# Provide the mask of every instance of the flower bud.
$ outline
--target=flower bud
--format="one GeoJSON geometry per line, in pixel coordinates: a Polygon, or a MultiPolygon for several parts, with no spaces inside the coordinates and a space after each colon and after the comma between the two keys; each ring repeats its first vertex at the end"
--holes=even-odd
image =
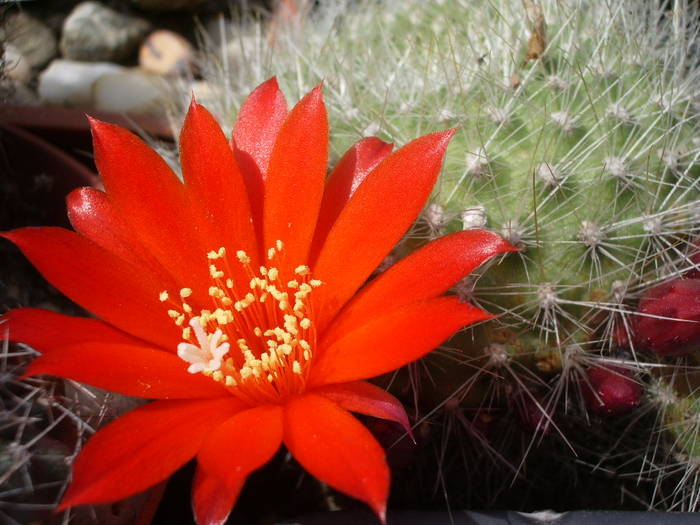
{"type": "Polygon", "coordinates": [[[609,416],[622,415],[638,406],[641,398],[641,387],[634,379],[630,371],[621,367],[615,366],[605,367],[597,366],[587,369],[586,378],[582,385],[582,393],[587,406],[591,412],[601,416],[609,416]]]}
{"type": "Polygon", "coordinates": [[[700,348],[700,279],[674,279],[649,290],[641,299],[638,308],[638,314],[633,321],[633,340],[637,348],[652,351],[660,355],[683,355],[700,348]]]}

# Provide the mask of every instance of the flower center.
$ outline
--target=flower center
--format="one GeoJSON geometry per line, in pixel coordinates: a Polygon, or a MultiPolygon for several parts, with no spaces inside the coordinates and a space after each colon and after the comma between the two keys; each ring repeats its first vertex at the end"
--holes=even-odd
{"type": "Polygon", "coordinates": [[[249,279],[248,283],[237,283],[227,276],[231,273],[225,247],[208,253],[209,271],[213,284],[208,290],[208,295],[213,303],[213,308],[196,311],[187,301],[193,294],[192,288],[179,289],[179,302],[174,300],[167,291],[160,292],[160,300],[171,304],[168,314],[182,330],[183,341],[177,346],[177,355],[189,364],[188,373],[201,373],[222,384],[234,395],[250,403],[273,402],[303,391],[312,359],[316,336],[310,298],[313,289],[321,285],[321,281],[311,279],[309,267],[302,265],[294,270],[294,279],[284,282],[277,267],[283,248],[282,241],[276,241],[275,246],[267,251],[268,266],[262,266],[256,271],[252,268],[250,256],[242,250],[236,252],[236,263],[242,265],[249,279]]]}

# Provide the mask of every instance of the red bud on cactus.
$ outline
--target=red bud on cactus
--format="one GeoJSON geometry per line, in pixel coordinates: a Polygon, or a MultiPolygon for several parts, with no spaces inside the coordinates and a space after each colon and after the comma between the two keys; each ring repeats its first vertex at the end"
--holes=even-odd
{"type": "Polygon", "coordinates": [[[644,295],[639,304],[638,311],[639,315],[634,318],[633,325],[633,337],[635,345],[641,349],[650,350],[660,355],[681,355],[689,353],[700,348],[700,279],[675,279],[651,289],[644,295]]]}
{"type": "Polygon", "coordinates": [[[641,387],[634,379],[630,371],[620,367],[597,367],[589,368],[586,373],[587,377],[582,386],[583,397],[589,409],[597,415],[606,416],[622,415],[638,406],[641,398],[641,387]]]}

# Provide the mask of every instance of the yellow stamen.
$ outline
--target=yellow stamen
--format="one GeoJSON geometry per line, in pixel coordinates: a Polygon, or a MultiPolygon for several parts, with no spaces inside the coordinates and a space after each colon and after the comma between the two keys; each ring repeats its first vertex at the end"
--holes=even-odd
{"type": "MultiPolygon", "coordinates": [[[[309,299],[313,290],[322,284],[320,280],[311,279],[308,265],[297,266],[294,270],[298,278],[281,282],[280,264],[284,261],[283,243],[279,240],[266,253],[273,263],[252,267],[251,258],[244,250],[235,251],[237,262],[243,265],[246,279],[237,283],[227,275],[230,261],[226,260],[226,250],[222,247],[207,253],[209,273],[214,282],[197,293],[206,291],[215,306],[197,311],[184,300],[195,294],[191,288],[180,288],[181,309],[168,309],[167,314],[181,330],[183,342],[178,345],[178,356],[190,364],[188,372],[201,373],[225,386],[231,394],[248,403],[277,402],[282,398],[302,392],[305,384],[304,378],[313,363],[312,346],[317,338],[313,327],[313,308],[309,299]]],[[[164,289],[158,296],[162,302],[169,300],[171,294],[164,289]]]]}
{"type": "Polygon", "coordinates": [[[301,265],[296,268],[295,267],[295,272],[297,275],[304,276],[309,274],[310,270],[308,266],[304,265],[301,265]]]}
{"type": "Polygon", "coordinates": [[[246,264],[250,263],[251,259],[250,258],[245,251],[241,250],[236,251],[236,256],[241,263],[246,264]]]}

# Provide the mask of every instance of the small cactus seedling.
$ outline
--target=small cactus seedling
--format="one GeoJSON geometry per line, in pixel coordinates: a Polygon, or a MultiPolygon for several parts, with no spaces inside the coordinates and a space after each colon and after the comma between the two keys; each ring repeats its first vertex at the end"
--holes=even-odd
{"type": "MultiPolygon", "coordinates": [[[[638,435],[639,421],[651,420],[647,435],[670,435],[668,454],[633,449],[638,458],[653,457],[665,465],[637,468],[662,484],[679,454],[695,465],[700,459],[698,424],[697,390],[674,393],[673,403],[662,403],[650,371],[660,367],[677,375],[693,365],[692,358],[672,359],[678,347],[668,340],[662,350],[647,342],[646,325],[661,333],[677,320],[649,304],[650,293],[662,293],[671,311],[684,312],[698,297],[691,282],[673,281],[697,269],[695,240],[700,229],[700,31],[697,3],[681,0],[665,2],[559,0],[488,1],[442,0],[437,2],[405,1],[333,3],[297,20],[277,20],[272,37],[259,38],[252,26],[241,26],[242,37],[205,57],[203,65],[211,99],[202,101],[218,110],[222,122],[232,122],[232,109],[251,88],[274,73],[292,96],[324,78],[336,153],[361,136],[376,135],[400,144],[425,131],[460,126],[447,155],[441,182],[420,223],[413,226],[397,256],[426,240],[457,229],[488,228],[498,232],[521,249],[457,287],[456,292],[500,316],[452,340],[437,355],[411,367],[408,381],[421,425],[434,423],[493,448],[493,457],[511,466],[511,475],[526,475],[524,459],[505,452],[507,433],[476,431],[477,423],[488,417],[490,428],[520,419],[530,430],[521,452],[557,434],[570,450],[588,446],[580,431],[567,433],[575,421],[596,424],[596,413],[618,418],[641,402],[640,415],[654,409],[667,418],[640,417],[629,425],[638,435]]],[[[699,510],[698,497],[665,498],[652,490],[645,507],[699,510]]],[[[676,476],[674,494],[697,494],[700,482],[697,474],[676,476]]],[[[619,458],[631,434],[616,426],[608,437],[619,458]]]]}

